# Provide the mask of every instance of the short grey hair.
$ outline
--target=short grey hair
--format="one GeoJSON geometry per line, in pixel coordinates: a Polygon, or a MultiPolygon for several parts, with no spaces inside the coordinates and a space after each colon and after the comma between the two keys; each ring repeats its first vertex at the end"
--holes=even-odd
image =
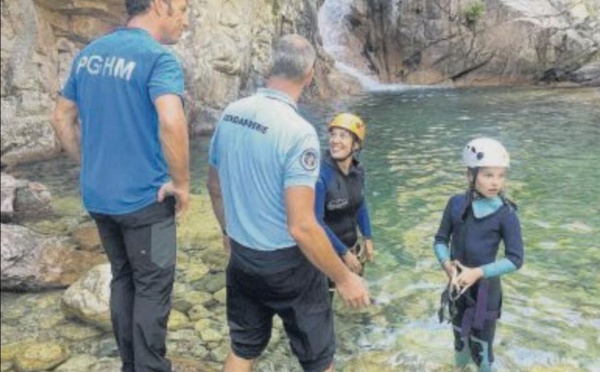
{"type": "Polygon", "coordinates": [[[304,79],[306,75],[313,67],[316,57],[316,53],[314,48],[307,39],[297,34],[290,34],[282,37],[275,43],[273,51],[270,77],[283,77],[289,80],[298,81],[304,79]]]}

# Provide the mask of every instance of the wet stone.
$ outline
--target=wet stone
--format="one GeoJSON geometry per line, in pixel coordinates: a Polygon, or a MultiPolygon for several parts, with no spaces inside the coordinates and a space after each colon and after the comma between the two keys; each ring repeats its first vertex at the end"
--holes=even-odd
{"type": "Polygon", "coordinates": [[[117,357],[113,358],[103,358],[98,361],[90,370],[85,372],[101,372],[116,371],[120,371],[122,364],[120,358],[117,357]]]}
{"type": "Polygon", "coordinates": [[[185,313],[194,306],[199,305],[204,305],[212,301],[212,295],[208,293],[204,292],[193,291],[189,291],[184,293],[176,295],[173,304],[173,308],[181,312],[185,313]]]}
{"type": "Polygon", "coordinates": [[[174,369],[178,372],[217,372],[221,369],[217,366],[213,366],[209,365],[204,361],[200,361],[192,358],[180,357],[170,357],[174,369]]]}
{"type": "Polygon", "coordinates": [[[12,326],[6,324],[2,324],[1,329],[1,335],[2,343],[13,343],[17,342],[22,341],[28,337],[24,334],[18,327],[12,326]]]}
{"type": "Polygon", "coordinates": [[[63,291],[55,291],[55,292],[48,294],[42,296],[36,300],[34,304],[34,308],[38,310],[53,309],[60,309],[60,301],[63,291]]]}
{"type": "Polygon", "coordinates": [[[182,330],[180,331],[173,332],[174,334],[168,336],[167,347],[170,352],[176,355],[187,356],[193,357],[202,360],[207,359],[209,352],[194,330],[182,330]]]}
{"type": "Polygon", "coordinates": [[[67,321],[66,317],[61,313],[53,313],[49,315],[40,320],[39,324],[39,328],[42,329],[46,330],[51,329],[67,321]]]}
{"type": "Polygon", "coordinates": [[[193,284],[194,288],[197,290],[213,294],[218,291],[226,287],[226,282],[225,276],[223,272],[219,272],[217,273],[210,273],[206,275],[201,279],[193,284]]]}
{"type": "Polygon", "coordinates": [[[209,272],[209,268],[204,263],[200,262],[195,262],[192,264],[190,264],[184,274],[186,282],[191,283],[197,281],[201,279],[209,272]]]}
{"type": "Polygon", "coordinates": [[[169,317],[168,326],[168,331],[172,331],[184,328],[191,325],[189,320],[187,316],[183,313],[176,310],[172,310],[169,317]]]}
{"type": "Polygon", "coordinates": [[[216,300],[221,304],[224,305],[226,304],[226,288],[223,288],[214,294],[213,297],[216,300]]]}
{"type": "Polygon", "coordinates": [[[2,320],[3,322],[9,320],[16,320],[20,319],[30,311],[29,307],[24,306],[20,304],[14,304],[10,307],[5,309],[2,309],[2,320]]]}
{"type": "Polygon", "coordinates": [[[216,330],[214,324],[210,320],[202,319],[195,324],[195,329],[200,337],[203,341],[208,343],[213,342],[219,342],[223,339],[223,335],[221,331],[216,330]]]}
{"type": "Polygon", "coordinates": [[[221,249],[215,249],[211,248],[201,252],[200,257],[202,261],[209,265],[213,270],[218,271],[224,271],[227,266],[229,259],[229,255],[221,249]]]}
{"type": "Polygon", "coordinates": [[[118,346],[114,337],[106,337],[99,341],[97,354],[99,358],[109,357],[110,358],[115,357],[119,357],[119,353],[118,346]]]}
{"type": "Polygon", "coordinates": [[[201,305],[197,305],[193,307],[188,311],[188,315],[191,321],[195,322],[201,319],[205,319],[210,317],[212,313],[205,306],[201,305]]]}
{"type": "MultiPolygon", "coordinates": [[[[16,355],[35,343],[35,340],[27,340],[19,342],[11,343],[6,343],[2,344],[1,350],[1,354],[0,358],[2,362],[12,362],[16,355]]],[[[3,336],[3,341],[5,341],[3,336]]]]}
{"type": "Polygon", "coordinates": [[[181,329],[174,331],[170,332],[169,331],[167,336],[169,341],[191,340],[196,340],[194,341],[198,342],[198,337],[196,331],[192,329],[181,329]]]}
{"type": "Polygon", "coordinates": [[[230,348],[228,343],[223,343],[218,346],[219,347],[213,348],[210,352],[210,358],[216,362],[220,363],[224,362],[230,348]]]}
{"type": "Polygon", "coordinates": [[[103,334],[103,332],[97,328],[78,324],[71,323],[60,327],[58,331],[61,336],[66,339],[72,341],[79,341],[97,337],[103,334]]]}
{"type": "Polygon", "coordinates": [[[70,352],[66,345],[54,342],[47,343],[38,343],[30,345],[16,355],[15,354],[14,363],[18,371],[32,371],[49,370],[59,365],[69,358],[70,352]]]}
{"type": "Polygon", "coordinates": [[[77,355],[72,357],[53,371],[58,372],[78,372],[89,371],[97,363],[98,359],[92,356],[88,355],[77,355]]]}

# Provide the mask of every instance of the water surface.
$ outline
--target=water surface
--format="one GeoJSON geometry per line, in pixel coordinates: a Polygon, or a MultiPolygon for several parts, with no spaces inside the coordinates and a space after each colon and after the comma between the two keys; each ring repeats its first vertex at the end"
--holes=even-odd
{"type": "MultiPolygon", "coordinates": [[[[376,248],[376,262],[367,268],[367,280],[378,305],[365,312],[353,312],[337,303],[338,367],[343,370],[402,370],[451,370],[452,342],[449,325],[437,323],[436,313],[444,278],[432,252],[432,240],[447,199],[453,194],[463,192],[466,186],[465,170],[460,163],[460,150],[472,138],[484,135],[499,139],[509,150],[512,161],[509,173],[508,194],[518,204],[526,250],[525,265],[523,269],[504,278],[504,305],[496,340],[497,365],[501,370],[514,371],[553,370],[600,371],[600,193],[600,91],[591,89],[473,88],[469,89],[425,89],[375,93],[322,105],[303,106],[302,111],[324,136],[324,125],[336,112],[348,110],[359,114],[367,124],[366,148],[362,155],[368,174],[367,187],[376,248]]],[[[18,168],[12,174],[45,183],[57,199],[77,197],[77,171],[67,159],[61,159],[18,168]]],[[[204,195],[208,139],[194,139],[192,166],[194,175],[193,193],[204,195]]],[[[281,368],[265,361],[258,369],[264,371],[281,368]]],[[[291,361],[288,370],[299,370],[291,361]]]]}

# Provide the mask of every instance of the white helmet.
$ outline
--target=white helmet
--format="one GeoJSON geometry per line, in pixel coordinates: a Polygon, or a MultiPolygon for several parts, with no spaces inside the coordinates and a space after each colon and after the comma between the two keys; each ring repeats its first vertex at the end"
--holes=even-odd
{"type": "Polygon", "coordinates": [[[504,167],[508,168],[510,162],[508,153],[503,145],[496,140],[490,138],[482,137],[470,141],[463,150],[463,162],[468,168],[485,167],[504,167]]]}

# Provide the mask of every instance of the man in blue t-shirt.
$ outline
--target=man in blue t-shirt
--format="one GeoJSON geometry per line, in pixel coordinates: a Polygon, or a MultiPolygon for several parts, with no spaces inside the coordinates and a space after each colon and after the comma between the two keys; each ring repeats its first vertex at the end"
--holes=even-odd
{"type": "Polygon", "coordinates": [[[81,165],[80,183],[84,206],[95,220],[104,247],[110,260],[112,273],[110,306],[113,329],[123,363],[122,371],[171,371],[171,364],[166,357],[166,326],[170,310],[176,258],[175,212],[185,212],[189,203],[188,134],[182,99],[184,88],[183,73],[179,60],[161,44],[175,44],[188,24],[187,0],[125,0],[129,20],[127,27],[118,29],[92,42],[77,55],[54,112],[53,125],[64,150],[81,165]]]}
{"type": "Polygon", "coordinates": [[[300,35],[286,35],[276,43],[273,53],[273,62],[266,89],[259,89],[255,95],[230,104],[222,114],[211,142],[208,186],[215,214],[226,235],[224,239],[225,248],[230,248],[230,259],[227,269],[227,315],[231,338],[231,350],[225,362],[224,371],[250,372],[254,361],[264,350],[270,339],[273,315],[278,315],[282,320],[293,351],[305,371],[332,371],[335,348],[332,313],[325,274],[335,282],[342,298],[353,307],[368,306],[369,298],[364,282],[344,265],[336,254],[323,229],[316,220],[314,209],[315,187],[319,165],[319,142],[315,129],[298,114],[296,103],[303,90],[312,81],[315,52],[311,44],[300,35]]]}

